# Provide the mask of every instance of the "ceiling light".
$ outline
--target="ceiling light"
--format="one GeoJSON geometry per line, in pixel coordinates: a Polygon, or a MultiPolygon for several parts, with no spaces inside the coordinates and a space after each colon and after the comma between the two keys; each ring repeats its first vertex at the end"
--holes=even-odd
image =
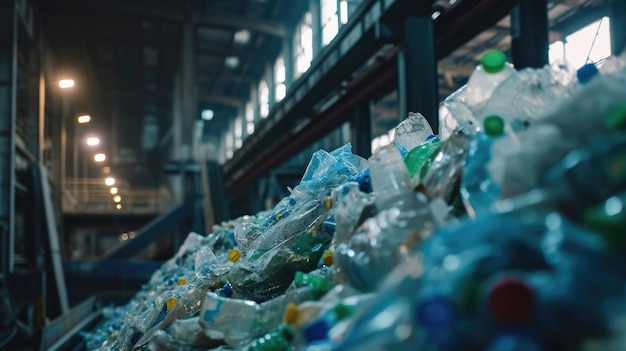
{"type": "Polygon", "coordinates": [[[122,202],[121,201],[122,199],[120,195],[116,195],[113,197],[113,201],[116,203],[122,202]]]}
{"type": "Polygon", "coordinates": [[[102,172],[105,174],[109,174],[111,172],[111,168],[108,166],[104,167],[103,166],[102,172]]]}
{"type": "Polygon", "coordinates": [[[128,240],[129,236],[127,233],[123,233],[121,236],[121,240],[125,241],[128,240]]]}
{"type": "Polygon", "coordinates": [[[65,89],[72,88],[75,84],[74,80],[70,79],[64,79],[59,81],[59,87],[63,89],[65,89]]]}
{"type": "Polygon", "coordinates": [[[115,178],[111,177],[109,177],[105,179],[105,183],[107,186],[111,186],[115,184],[116,182],[115,178]]]}
{"type": "Polygon", "coordinates": [[[118,203],[116,206],[117,209],[120,210],[122,209],[122,205],[118,203]]]}
{"type": "Polygon", "coordinates": [[[118,189],[117,187],[113,187],[110,189],[110,193],[113,195],[117,194],[118,193],[118,189]]]}
{"type": "Polygon", "coordinates": [[[234,40],[235,42],[241,44],[245,44],[249,42],[250,38],[250,33],[248,30],[244,29],[243,29],[236,32],[235,31],[234,40]]]}
{"type": "Polygon", "coordinates": [[[80,115],[78,118],[78,123],[82,124],[90,122],[91,118],[90,115],[80,115]]]}
{"type": "Polygon", "coordinates": [[[90,146],[94,146],[99,145],[100,141],[100,139],[96,137],[89,137],[91,138],[87,138],[86,143],[90,146]]]}
{"type": "Polygon", "coordinates": [[[225,65],[231,68],[237,68],[239,64],[239,58],[234,56],[229,56],[225,58],[225,65]]]}
{"type": "Polygon", "coordinates": [[[102,162],[106,160],[106,155],[102,153],[99,153],[94,155],[94,160],[97,162],[102,162]]]}
{"type": "Polygon", "coordinates": [[[201,113],[201,118],[206,121],[209,121],[213,119],[214,115],[214,111],[210,109],[203,109],[201,113]]]}
{"type": "MultiPolygon", "coordinates": [[[[127,234],[129,234],[129,238],[131,239],[135,238],[136,235],[134,231],[132,231],[127,234]]],[[[121,208],[121,205],[120,206],[121,208]]]]}

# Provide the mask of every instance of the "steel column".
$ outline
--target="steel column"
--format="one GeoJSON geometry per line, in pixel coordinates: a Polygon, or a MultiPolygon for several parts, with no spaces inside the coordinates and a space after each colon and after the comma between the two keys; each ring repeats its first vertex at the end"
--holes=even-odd
{"type": "Polygon", "coordinates": [[[511,13],[512,60],[514,66],[518,69],[529,68],[540,68],[548,63],[549,34],[547,0],[520,0],[518,6],[514,7],[511,13]]]}
{"type": "Polygon", "coordinates": [[[372,124],[372,108],[370,100],[366,100],[358,104],[354,108],[354,115],[350,124],[351,130],[350,142],[351,142],[354,153],[368,159],[371,155],[372,124]]]}
{"type": "Polygon", "coordinates": [[[2,243],[1,252],[1,273],[13,273],[14,238],[15,188],[15,150],[17,79],[17,53],[18,23],[15,3],[10,1],[0,3],[0,236],[2,243]]]}
{"type": "Polygon", "coordinates": [[[401,120],[407,117],[409,112],[418,112],[424,115],[435,132],[439,129],[438,109],[438,88],[437,65],[435,50],[435,41],[433,25],[433,19],[429,16],[415,16],[406,18],[403,23],[403,40],[398,57],[398,84],[399,116],[401,120]]]}
{"type": "Polygon", "coordinates": [[[610,19],[611,42],[612,53],[615,55],[621,54],[626,46],[626,2],[622,1],[614,1],[611,5],[610,19]]]}

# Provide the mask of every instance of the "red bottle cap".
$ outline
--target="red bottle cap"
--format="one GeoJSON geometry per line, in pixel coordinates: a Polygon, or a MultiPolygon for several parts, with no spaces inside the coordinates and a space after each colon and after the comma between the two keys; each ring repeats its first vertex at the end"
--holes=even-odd
{"type": "Polygon", "coordinates": [[[527,284],[520,280],[511,278],[506,278],[497,282],[492,288],[488,295],[488,301],[489,307],[493,315],[499,320],[503,322],[513,323],[525,321],[531,316],[535,303],[535,299],[533,291],[527,284]]]}

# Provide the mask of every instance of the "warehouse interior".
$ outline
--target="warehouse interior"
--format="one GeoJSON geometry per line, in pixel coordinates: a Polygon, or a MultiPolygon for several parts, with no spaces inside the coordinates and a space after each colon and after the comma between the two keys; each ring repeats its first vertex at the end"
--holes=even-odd
{"type": "Polygon", "coordinates": [[[349,142],[354,153],[366,159],[393,140],[393,130],[411,111],[421,112],[437,135],[446,98],[465,85],[487,50],[500,49],[517,70],[567,62],[578,68],[588,63],[602,63],[611,55],[619,55],[626,44],[626,6],[619,0],[137,0],[0,0],[0,221],[1,226],[0,313],[0,345],[17,350],[74,350],[86,347],[79,335],[103,319],[99,306],[124,304],[136,294],[160,266],[177,253],[190,231],[207,236],[223,221],[270,210],[299,183],[315,150],[333,150],[349,142]]]}

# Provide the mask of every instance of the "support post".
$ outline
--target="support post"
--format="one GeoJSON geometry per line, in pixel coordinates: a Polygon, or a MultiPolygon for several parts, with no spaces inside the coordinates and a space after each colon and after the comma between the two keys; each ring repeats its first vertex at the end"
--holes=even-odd
{"type": "Polygon", "coordinates": [[[516,69],[531,68],[541,68],[548,63],[549,34],[548,25],[548,17],[547,0],[520,0],[518,5],[511,10],[512,61],[516,69]]]}
{"type": "Polygon", "coordinates": [[[17,41],[18,37],[17,16],[15,2],[11,1],[0,2],[0,232],[1,248],[0,273],[13,273],[14,247],[15,187],[15,151],[17,79],[17,41]]]}
{"type": "Polygon", "coordinates": [[[354,107],[354,115],[351,124],[351,135],[350,139],[354,153],[365,158],[369,158],[371,154],[372,124],[372,110],[371,101],[367,100],[368,101],[363,101],[354,107]]]}
{"type": "Polygon", "coordinates": [[[399,116],[401,120],[407,117],[409,112],[418,112],[424,115],[434,132],[439,129],[438,105],[438,88],[437,63],[435,54],[433,21],[431,17],[425,15],[409,17],[404,20],[402,38],[401,49],[398,55],[398,90],[399,116]]]}
{"type": "Polygon", "coordinates": [[[613,55],[617,55],[621,54],[626,46],[626,2],[622,1],[614,1],[611,5],[610,18],[611,46],[613,55]]]}

